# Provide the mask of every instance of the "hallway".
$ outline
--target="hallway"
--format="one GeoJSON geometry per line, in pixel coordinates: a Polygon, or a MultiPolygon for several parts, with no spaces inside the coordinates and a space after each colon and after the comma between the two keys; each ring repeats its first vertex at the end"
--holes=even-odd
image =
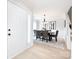
{"type": "Polygon", "coordinates": [[[36,43],[32,46],[33,47],[29,49],[24,51],[24,52],[13,58],[14,59],[70,59],[70,51],[65,49],[55,48],[56,47],[51,47],[41,44],[41,45],[36,43]]]}
{"type": "Polygon", "coordinates": [[[72,32],[70,28],[69,29],[69,25],[71,25],[71,23],[69,19],[68,12],[70,8],[71,6],[72,8],[72,5],[71,0],[59,0],[61,1],[57,0],[33,0],[35,1],[29,0],[8,0],[8,9],[7,7],[8,11],[7,18],[8,18],[7,23],[8,21],[7,28],[8,32],[7,30],[8,37],[7,35],[7,40],[8,44],[7,42],[8,50],[7,48],[8,53],[7,58],[10,59],[70,59],[71,43],[71,39],[72,37],[71,32],[72,32]],[[38,41],[36,44],[35,42],[36,38],[38,40],[42,40],[40,42],[38,41]]]}

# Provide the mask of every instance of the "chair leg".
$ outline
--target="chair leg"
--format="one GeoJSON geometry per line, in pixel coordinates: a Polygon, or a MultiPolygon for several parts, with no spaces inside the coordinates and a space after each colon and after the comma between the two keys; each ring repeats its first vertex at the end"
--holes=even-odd
{"type": "Polygon", "coordinates": [[[49,41],[53,40],[52,39],[52,37],[49,37],[49,41]]]}
{"type": "Polygon", "coordinates": [[[36,39],[37,41],[37,36],[36,39]]]}
{"type": "Polygon", "coordinates": [[[48,42],[48,39],[45,41],[48,42]]]}
{"type": "Polygon", "coordinates": [[[57,42],[57,37],[55,37],[55,41],[57,42]]]}
{"type": "Polygon", "coordinates": [[[43,42],[43,39],[42,40],[43,42]]]}
{"type": "Polygon", "coordinates": [[[39,37],[36,37],[36,41],[38,38],[39,37]]]}
{"type": "Polygon", "coordinates": [[[36,39],[37,41],[37,36],[36,39]]]}
{"type": "Polygon", "coordinates": [[[42,42],[44,40],[43,36],[42,38],[42,42]]]}

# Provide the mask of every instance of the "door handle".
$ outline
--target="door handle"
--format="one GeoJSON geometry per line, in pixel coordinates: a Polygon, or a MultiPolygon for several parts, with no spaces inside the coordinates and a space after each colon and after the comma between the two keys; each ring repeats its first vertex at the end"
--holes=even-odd
{"type": "Polygon", "coordinates": [[[11,29],[8,29],[8,31],[11,31],[11,29]]]}
{"type": "Polygon", "coordinates": [[[11,36],[11,33],[8,33],[8,36],[11,36]]]}

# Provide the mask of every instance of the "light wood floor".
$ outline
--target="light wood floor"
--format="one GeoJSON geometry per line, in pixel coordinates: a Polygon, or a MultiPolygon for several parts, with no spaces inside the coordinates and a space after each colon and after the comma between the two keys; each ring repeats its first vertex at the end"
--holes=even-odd
{"type": "Polygon", "coordinates": [[[70,51],[65,49],[63,49],[52,47],[47,46],[43,45],[35,44],[32,46],[33,47],[29,49],[24,51],[24,52],[13,58],[14,59],[70,59],[70,51]]]}

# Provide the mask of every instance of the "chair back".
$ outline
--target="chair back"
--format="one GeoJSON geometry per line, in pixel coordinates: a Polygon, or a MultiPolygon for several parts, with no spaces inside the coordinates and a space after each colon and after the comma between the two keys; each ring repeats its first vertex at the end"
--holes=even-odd
{"type": "Polygon", "coordinates": [[[48,31],[43,31],[42,33],[43,37],[48,37],[48,31]]]}
{"type": "Polygon", "coordinates": [[[36,31],[36,36],[40,36],[38,37],[42,36],[41,31],[36,31]]]}

